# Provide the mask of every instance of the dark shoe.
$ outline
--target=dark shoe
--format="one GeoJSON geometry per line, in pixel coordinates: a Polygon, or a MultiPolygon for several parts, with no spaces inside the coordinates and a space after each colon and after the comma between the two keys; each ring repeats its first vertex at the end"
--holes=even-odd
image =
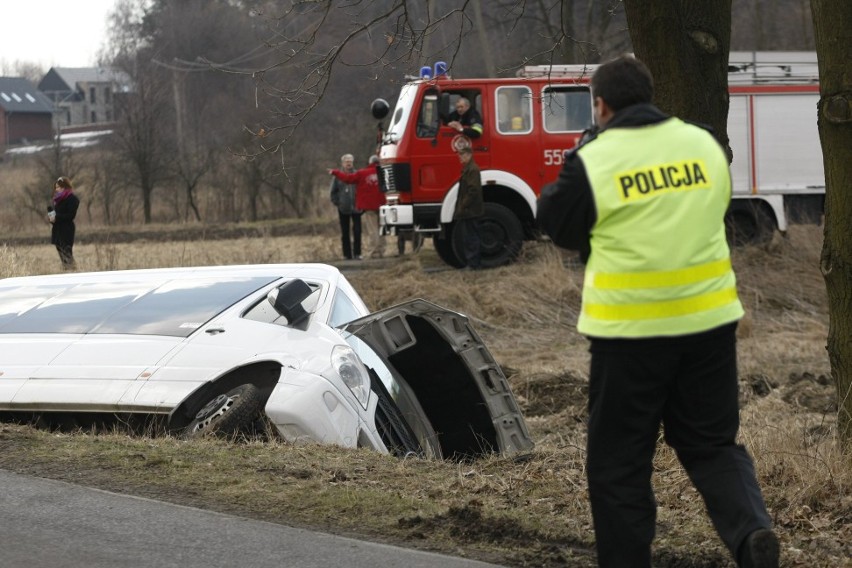
{"type": "Polygon", "coordinates": [[[743,568],[778,568],[779,564],[780,548],[778,539],[774,533],[769,529],[759,529],[749,534],[741,547],[740,558],[740,566],[743,568]]]}

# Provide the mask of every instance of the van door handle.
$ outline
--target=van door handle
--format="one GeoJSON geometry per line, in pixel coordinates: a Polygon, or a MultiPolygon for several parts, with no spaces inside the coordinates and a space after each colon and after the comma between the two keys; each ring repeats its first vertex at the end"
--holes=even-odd
{"type": "Polygon", "coordinates": [[[220,327],[216,327],[218,328],[209,328],[205,330],[205,333],[213,335],[226,332],[225,331],[225,329],[220,327]]]}

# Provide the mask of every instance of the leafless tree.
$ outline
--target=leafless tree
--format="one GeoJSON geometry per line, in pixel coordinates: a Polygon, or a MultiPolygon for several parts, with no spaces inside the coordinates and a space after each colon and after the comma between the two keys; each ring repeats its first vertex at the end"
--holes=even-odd
{"type": "Polygon", "coordinates": [[[16,206],[21,210],[27,210],[40,217],[45,215],[47,205],[51,203],[53,192],[54,183],[59,176],[68,176],[78,188],[87,181],[79,175],[84,168],[73,149],[62,145],[61,138],[56,138],[52,144],[49,152],[36,154],[34,161],[36,165],[36,181],[30,184],[26,184],[19,192],[16,199],[16,206]]]}
{"type": "Polygon", "coordinates": [[[165,119],[168,108],[165,97],[165,87],[160,78],[149,62],[142,60],[137,60],[131,71],[133,82],[132,92],[120,97],[116,97],[119,119],[115,134],[117,145],[117,149],[124,160],[134,166],[134,185],[140,189],[142,198],[143,219],[146,224],[152,222],[152,194],[157,185],[166,179],[169,173],[168,163],[174,151],[168,146],[172,138],[167,135],[167,123],[165,119]]]}
{"type": "Polygon", "coordinates": [[[0,76],[6,76],[21,77],[26,79],[34,85],[38,84],[45,72],[41,65],[33,62],[18,60],[10,63],[4,59],[0,59],[0,76]]]}
{"type": "Polygon", "coordinates": [[[731,45],[733,50],[745,51],[758,50],[775,50],[808,51],[814,49],[813,25],[809,0],[733,0],[732,37],[731,45]]]}
{"type": "Polygon", "coordinates": [[[84,203],[89,211],[99,210],[101,218],[106,225],[111,225],[115,223],[129,223],[133,217],[122,217],[121,212],[126,211],[128,202],[132,202],[133,196],[127,192],[125,166],[114,152],[103,152],[103,156],[99,157],[91,166],[90,172],[89,197],[84,203]]]}

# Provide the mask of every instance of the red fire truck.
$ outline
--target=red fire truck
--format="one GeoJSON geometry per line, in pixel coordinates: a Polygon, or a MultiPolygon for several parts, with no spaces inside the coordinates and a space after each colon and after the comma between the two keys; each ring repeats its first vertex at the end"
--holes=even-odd
{"type": "MultiPolygon", "coordinates": [[[[460,239],[452,221],[460,167],[456,151],[459,145],[470,145],[482,174],[485,208],[482,226],[482,264],[488,268],[511,262],[520,251],[524,240],[538,238],[535,224],[536,200],[543,186],[557,179],[564,153],[574,147],[583,131],[592,125],[592,99],[588,83],[593,66],[526,66],[516,78],[452,79],[440,62],[435,68],[423,67],[420,77],[411,80],[402,87],[388,125],[383,131],[380,155],[387,201],[379,213],[384,234],[412,233],[432,236],[435,249],[443,260],[454,267],[464,266],[460,239]],[[469,139],[444,123],[457,98],[466,97],[484,118],[481,137],[469,139]]],[[[729,135],[734,155],[732,170],[735,197],[728,215],[730,234],[735,243],[766,240],[776,228],[785,232],[789,218],[798,221],[819,221],[824,193],[824,178],[816,122],[818,91],[815,54],[785,53],[793,62],[758,59],[755,54],[731,54],[729,135]]],[[[373,102],[373,115],[381,121],[390,109],[381,99],[373,102]]]]}

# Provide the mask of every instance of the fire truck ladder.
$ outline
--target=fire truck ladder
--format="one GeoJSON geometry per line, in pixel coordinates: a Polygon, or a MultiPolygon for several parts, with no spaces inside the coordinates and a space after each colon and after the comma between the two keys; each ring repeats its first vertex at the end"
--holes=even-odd
{"type": "MultiPolygon", "coordinates": [[[[784,83],[797,84],[818,84],[818,66],[815,52],[757,52],[731,52],[728,66],[730,84],[784,83]]],[[[517,76],[529,78],[538,77],[567,77],[587,80],[597,68],[599,64],[559,64],[557,65],[527,65],[518,70],[517,76]]]]}
{"type": "Polygon", "coordinates": [[[531,78],[536,77],[557,77],[586,78],[590,77],[598,66],[597,64],[559,64],[555,65],[527,65],[518,70],[517,75],[519,77],[531,78]]]}
{"type": "Polygon", "coordinates": [[[786,84],[817,84],[819,79],[817,59],[815,52],[731,52],[728,65],[729,77],[729,84],[746,84],[777,83],[786,84]]]}

